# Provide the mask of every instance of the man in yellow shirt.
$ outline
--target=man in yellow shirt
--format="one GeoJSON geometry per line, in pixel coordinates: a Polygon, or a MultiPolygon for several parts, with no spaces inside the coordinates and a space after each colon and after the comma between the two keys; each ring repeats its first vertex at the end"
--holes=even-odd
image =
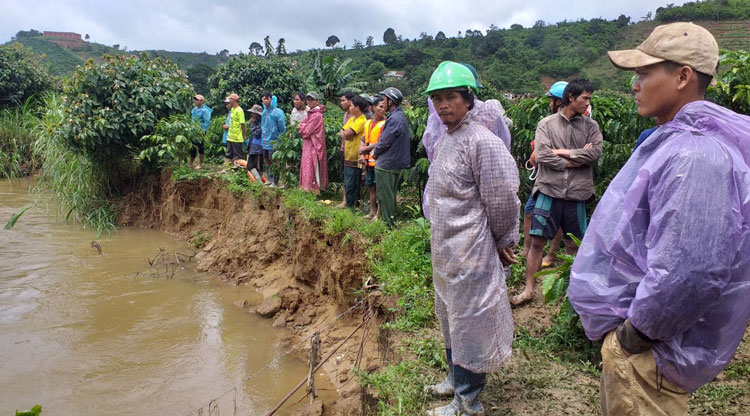
{"type": "Polygon", "coordinates": [[[235,92],[229,95],[231,111],[231,118],[228,131],[228,139],[227,157],[233,162],[239,159],[244,159],[242,147],[247,135],[245,118],[243,109],[240,107],[239,103],[240,97],[235,92]]]}
{"type": "Polygon", "coordinates": [[[366,118],[364,115],[368,105],[367,101],[363,98],[355,95],[351,100],[351,104],[349,108],[349,112],[351,116],[347,121],[339,135],[345,141],[344,152],[344,187],[346,206],[350,208],[357,206],[360,196],[361,169],[359,163],[359,154],[358,150],[365,126],[366,118]]]}

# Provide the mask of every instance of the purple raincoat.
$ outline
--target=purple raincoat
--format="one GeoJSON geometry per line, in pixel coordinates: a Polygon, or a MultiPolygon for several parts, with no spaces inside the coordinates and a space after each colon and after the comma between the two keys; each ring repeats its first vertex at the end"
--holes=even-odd
{"type": "MultiPolygon", "coordinates": [[[[486,127],[492,133],[501,139],[510,152],[511,137],[505,115],[505,111],[500,102],[493,99],[483,102],[475,98],[474,105],[467,118],[486,127]]],[[[438,116],[431,99],[428,98],[428,102],[429,114],[424,132],[422,138],[422,143],[425,148],[429,162],[433,164],[433,156],[438,144],[445,134],[446,127],[438,116]]],[[[427,201],[427,188],[429,185],[429,177],[423,194],[423,211],[426,218],[429,219],[429,204],[427,201]]]]}
{"type": "Polygon", "coordinates": [[[652,351],[657,365],[667,379],[690,393],[712,380],[729,362],[743,337],[750,315],[750,118],[705,101],[686,104],[671,121],[661,126],[636,150],[609,186],[596,209],[572,268],[568,294],[590,340],[601,339],[628,317],[636,328],[655,341],[652,351]]]}

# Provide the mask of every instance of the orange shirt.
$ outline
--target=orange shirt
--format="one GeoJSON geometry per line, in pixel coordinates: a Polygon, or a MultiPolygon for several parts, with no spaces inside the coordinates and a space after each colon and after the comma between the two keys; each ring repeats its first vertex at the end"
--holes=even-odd
{"type": "MultiPolygon", "coordinates": [[[[385,123],[385,120],[373,123],[374,120],[367,120],[365,124],[365,129],[364,133],[365,145],[376,144],[379,140],[381,134],[385,123]]],[[[375,167],[376,162],[369,154],[365,154],[366,166],[371,167],[375,167]]]]}

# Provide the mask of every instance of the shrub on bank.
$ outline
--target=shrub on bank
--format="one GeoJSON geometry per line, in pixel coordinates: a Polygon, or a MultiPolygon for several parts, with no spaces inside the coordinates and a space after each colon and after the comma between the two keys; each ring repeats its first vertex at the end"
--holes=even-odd
{"type": "Polygon", "coordinates": [[[37,56],[33,55],[29,49],[25,48],[19,43],[15,43],[8,45],[0,45],[0,108],[16,107],[23,104],[28,98],[52,88],[52,80],[46,68],[41,63],[41,59],[37,56]]]}

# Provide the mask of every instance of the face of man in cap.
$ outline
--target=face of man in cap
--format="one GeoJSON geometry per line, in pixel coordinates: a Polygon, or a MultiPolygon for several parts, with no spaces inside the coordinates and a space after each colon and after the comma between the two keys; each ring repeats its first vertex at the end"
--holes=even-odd
{"type": "Polygon", "coordinates": [[[653,118],[658,124],[662,124],[672,119],[677,112],[685,103],[685,97],[703,95],[698,90],[698,73],[687,65],[678,65],[667,63],[659,63],[635,68],[636,79],[631,89],[635,92],[635,99],[639,114],[644,117],[653,118]]]}
{"type": "Polygon", "coordinates": [[[317,107],[319,104],[319,100],[314,99],[310,96],[307,96],[306,100],[307,104],[307,106],[311,108],[311,109],[317,107]]]}
{"type": "Polygon", "coordinates": [[[459,89],[445,89],[431,92],[430,97],[438,115],[443,123],[450,129],[454,128],[466,115],[469,110],[470,103],[464,99],[459,89]]]}

